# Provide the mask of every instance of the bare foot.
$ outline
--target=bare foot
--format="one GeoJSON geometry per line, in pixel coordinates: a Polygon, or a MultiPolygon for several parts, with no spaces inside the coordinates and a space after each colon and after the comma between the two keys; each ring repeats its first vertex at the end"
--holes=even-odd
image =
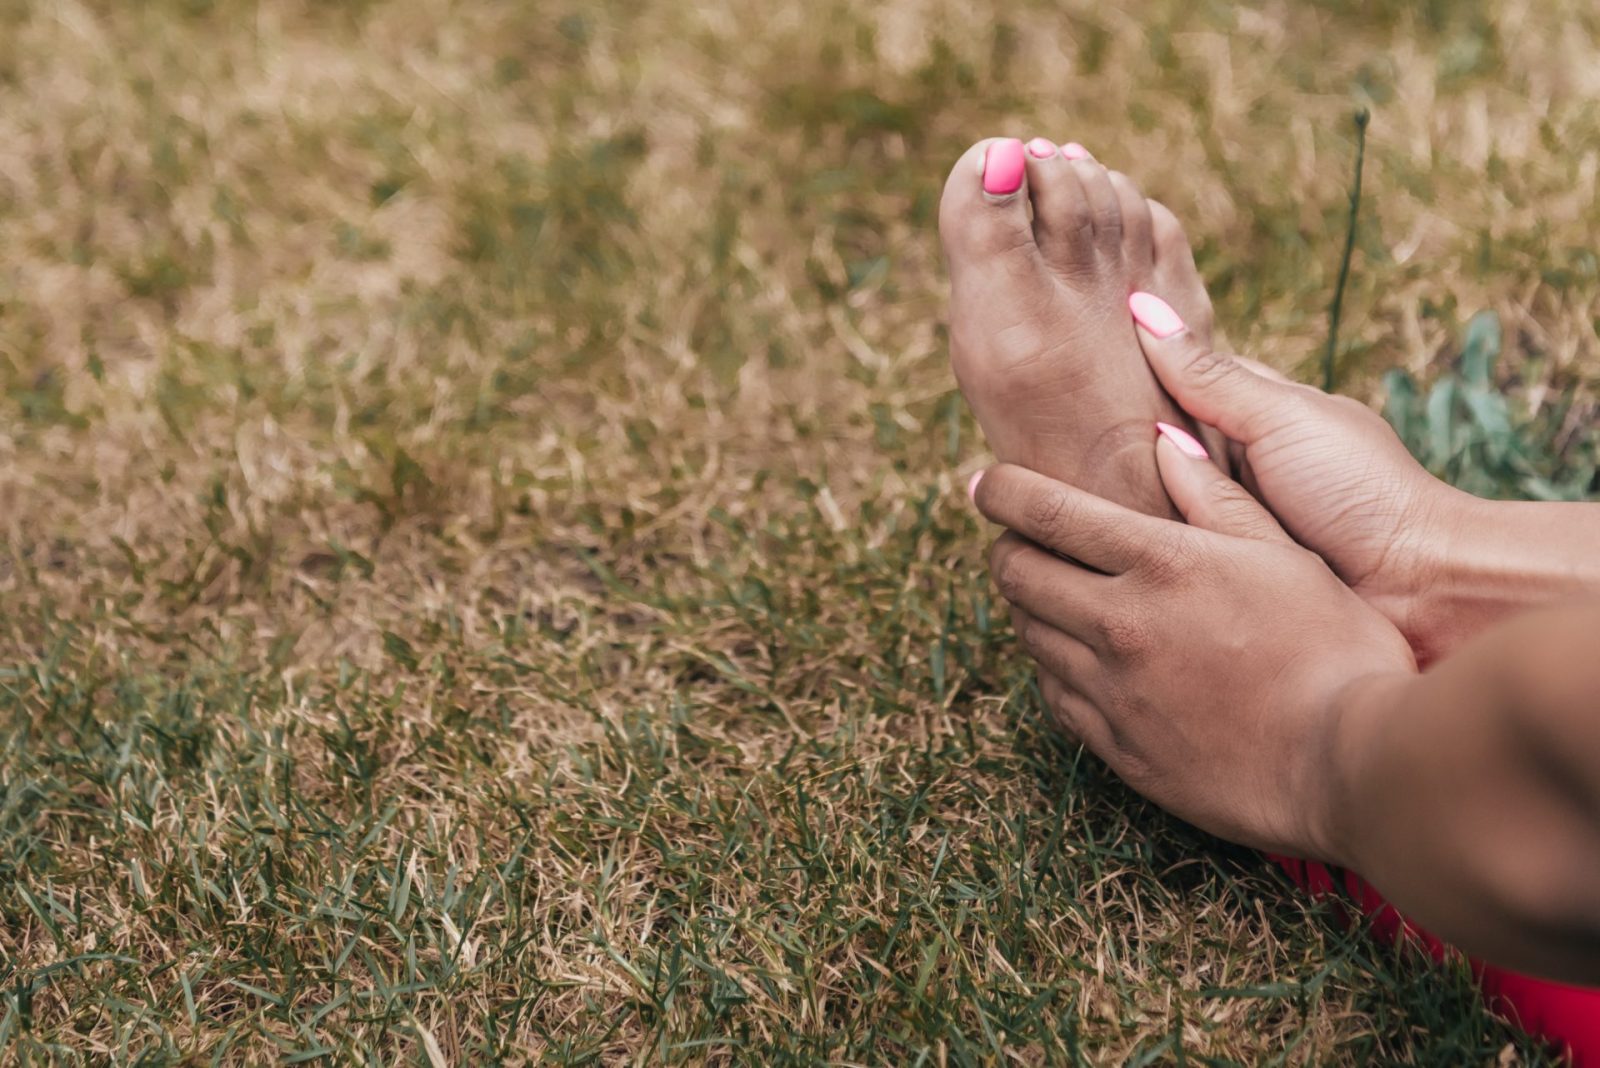
{"type": "Polygon", "coordinates": [[[941,237],[951,276],[951,350],[954,373],[997,458],[1025,466],[1142,511],[1177,518],[1157,476],[1154,447],[1157,420],[1195,428],[1161,389],[1142,355],[1129,313],[1128,296],[1139,289],[1168,299],[1195,333],[1210,337],[1213,314],[1180,226],[1166,208],[1146,200],[1132,180],[1087,158],[1070,159],[1051,142],[1002,139],[978,143],[959,160],[946,183],[940,210],[941,237]]]}

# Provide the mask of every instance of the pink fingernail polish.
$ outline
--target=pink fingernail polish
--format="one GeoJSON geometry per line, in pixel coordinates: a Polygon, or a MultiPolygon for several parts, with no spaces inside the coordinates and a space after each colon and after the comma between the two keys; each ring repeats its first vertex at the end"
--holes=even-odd
{"type": "Polygon", "coordinates": [[[1028,142],[1027,147],[1029,153],[1036,158],[1041,159],[1050,158],[1056,154],[1057,150],[1055,143],[1044,138],[1036,137],[1028,142]]]}
{"type": "Polygon", "coordinates": [[[1157,431],[1174,443],[1184,454],[1196,459],[1209,459],[1209,453],[1197,439],[1182,428],[1163,422],[1156,422],[1157,431]]]}
{"type": "Polygon", "coordinates": [[[983,190],[992,195],[1003,196],[1015,193],[1021,186],[1025,170],[1024,147],[1021,141],[1013,138],[1004,138],[992,142],[986,152],[983,179],[983,190]]]}
{"type": "Polygon", "coordinates": [[[1062,155],[1069,160],[1077,160],[1094,159],[1084,146],[1076,142],[1069,142],[1061,146],[1062,155]]]}
{"type": "Polygon", "coordinates": [[[967,493],[970,499],[975,503],[975,497],[976,491],[980,482],[984,476],[986,470],[980,469],[973,474],[969,480],[967,487],[967,493]]]}
{"type": "Polygon", "coordinates": [[[1136,321],[1158,339],[1165,339],[1183,330],[1185,326],[1180,316],[1161,298],[1147,292],[1137,291],[1130,295],[1128,302],[1129,308],[1136,321]]]}

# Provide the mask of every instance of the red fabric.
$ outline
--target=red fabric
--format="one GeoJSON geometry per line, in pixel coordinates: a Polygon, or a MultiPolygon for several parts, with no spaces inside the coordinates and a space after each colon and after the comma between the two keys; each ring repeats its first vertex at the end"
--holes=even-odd
{"type": "MultiPolygon", "coordinates": [[[[1520,974],[1469,958],[1490,1008],[1518,1023],[1525,1031],[1565,1049],[1573,1068],[1600,1068],[1600,989],[1565,985],[1520,974]]],[[[1404,934],[1421,944],[1437,960],[1443,960],[1452,949],[1402,916],[1371,885],[1353,872],[1345,871],[1341,880],[1322,863],[1277,856],[1273,858],[1303,890],[1318,898],[1334,894],[1358,907],[1381,938],[1394,941],[1404,934]]]]}

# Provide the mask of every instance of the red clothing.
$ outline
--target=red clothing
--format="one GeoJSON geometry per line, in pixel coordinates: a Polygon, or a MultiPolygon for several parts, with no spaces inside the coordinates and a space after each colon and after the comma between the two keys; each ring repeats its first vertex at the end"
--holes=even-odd
{"type": "MultiPolygon", "coordinates": [[[[1469,958],[1491,1009],[1517,1022],[1526,1032],[1565,1048],[1573,1068],[1600,1068],[1600,989],[1571,986],[1526,976],[1469,958]]],[[[1404,917],[1358,874],[1345,870],[1342,879],[1320,862],[1273,857],[1295,882],[1316,898],[1334,894],[1356,905],[1381,937],[1395,941],[1404,934],[1424,946],[1435,959],[1441,960],[1454,950],[1404,917]]]]}

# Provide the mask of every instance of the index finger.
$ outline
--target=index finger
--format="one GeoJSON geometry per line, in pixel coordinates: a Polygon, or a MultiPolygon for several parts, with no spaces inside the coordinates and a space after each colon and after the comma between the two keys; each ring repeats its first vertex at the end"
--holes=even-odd
{"type": "Polygon", "coordinates": [[[984,472],[974,487],[973,499],[981,514],[1037,544],[1107,574],[1120,574],[1134,568],[1170,539],[1174,527],[1181,529],[1182,525],[1144,515],[1028,469],[1002,463],[984,472]]]}

